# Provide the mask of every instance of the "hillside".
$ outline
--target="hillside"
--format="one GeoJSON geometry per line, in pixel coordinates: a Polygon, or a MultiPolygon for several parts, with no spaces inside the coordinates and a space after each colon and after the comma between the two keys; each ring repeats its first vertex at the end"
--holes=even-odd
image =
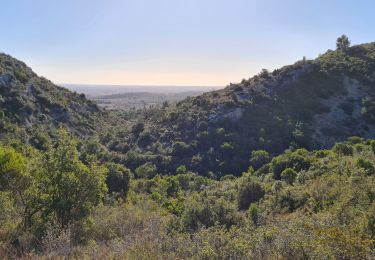
{"type": "Polygon", "coordinates": [[[79,136],[86,136],[94,131],[96,124],[95,120],[103,113],[92,101],[87,100],[84,96],[55,85],[50,81],[42,77],[38,77],[33,71],[22,62],[15,59],[8,55],[0,54],[0,112],[1,120],[0,131],[3,133],[14,134],[14,136],[25,138],[26,141],[39,133],[47,133],[54,129],[60,125],[64,126],[79,136]]]}
{"type": "Polygon", "coordinates": [[[200,96],[186,99],[177,103],[138,112],[119,114],[127,118],[127,124],[114,126],[108,135],[103,134],[102,142],[118,155],[116,160],[130,167],[134,170],[141,165],[152,162],[156,167],[158,172],[167,173],[174,173],[179,165],[184,165],[191,171],[204,175],[213,174],[217,177],[227,174],[239,174],[247,168],[251,152],[257,150],[265,150],[273,156],[288,148],[299,148],[318,149],[331,147],[334,143],[355,135],[366,138],[375,138],[375,43],[352,46],[346,50],[328,51],[314,60],[302,60],[271,72],[264,70],[258,75],[235,84],[231,84],[224,89],[206,93],[200,96]]]}
{"type": "Polygon", "coordinates": [[[23,63],[5,55],[0,55],[1,132],[0,147],[0,259],[37,258],[106,259],[373,259],[375,240],[375,95],[375,43],[355,46],[344,50],[329,51],[314,60],[303,60],[270,73],[264,70],[257,76],[221,90],[150,108],[113,111],[102,110],[83,96],[64,89],[37,75],[23,63]]]}

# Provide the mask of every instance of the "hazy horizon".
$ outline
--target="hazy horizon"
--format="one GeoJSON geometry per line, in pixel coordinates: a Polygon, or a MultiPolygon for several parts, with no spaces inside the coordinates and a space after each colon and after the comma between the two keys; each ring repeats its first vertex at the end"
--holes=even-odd
{"type": "Polygon", "coordinates": [[[175,0],[116,0],[110,1],[88,0],[52,2],[45,0],[28,1],[21,0],[3,2],[0,26],[3,36],[0,45],[0,52],[5,52],[25,62],[39,74],[55,82],[71,82],[75,84],[102,85],[173,85],[224,86],[232,82],[238,82],[257,73],[263,68],[271,70],[296,61],[303,57],[314,58],[328,49],[335,49],[335,39],[345,32],[353,44],[373,41],[375,33],[375,20],[373,16],[375,2],[369,0],[361,1],[307,1],[287,0],[283,1],[271,0],[267,1],[255,0],[209,0],[205,1],[193,0],[189,1],[175,0]]]}
{"type": "Polygon", "coordinates": [[[138,93],[142,92],[153,93],[180,93],[193,92],[200,93],[207,92],[224,88],[226,86],[192,86],[160,85],[124,85],[102,84],[58,84],[71,90],[79,93],[83,93],[89,96],[95,96],[115,94],[130,93],[138,93]]]}

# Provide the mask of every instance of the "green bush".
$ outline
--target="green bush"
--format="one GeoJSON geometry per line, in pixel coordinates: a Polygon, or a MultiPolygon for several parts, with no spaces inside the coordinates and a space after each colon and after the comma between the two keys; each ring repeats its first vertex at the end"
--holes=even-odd
{"type": "Polygon", "coordinates": [[[255,170],[259,169],[262,166],[270,162],[270,157],[267,151],[263,150],[255,150],[257,151],[252,151],[251,155],[250,164],[255,170]]]}
{"type": "Polygon", "coordinates": [[[372,151],[375,155],[375,140],[372,140],[370,144],[371,146],[372,151]]]}
{"type": "Polygon", "coordinates": [[[281,178],[281,174],[285,169],[290,168],[298,172],[302,170],[308,170],[311,164],[311,161],[308,154],[306,150],[302,149],[299,149],[294,152],[290,153],[288,153],[275,157],[272,159],[270,168],[273,173],[274,178],[278,180],[282,179],[281,178]]]}
{"type": "Polygon", "coordinates": [[[370,175],[375,174],[375,168],[372,162],[369,161],[361,158],[360,157],[357,161],[356,166],[364,170],[366,174],[366,175],[370,175]]]}
{"type": "Polygon", "coordinates": [[[186,144],[187,143],[180,141],[176,141],[178,142],[173,143],[172,148],[172,154],[176,156],[181,157],[186,156],[186,154],[189,154],[190,148],[190,146],[186,144]]]}
{"type": "Polygon", "coordinates": [[[344,143],[339,143],[335,144],[332,150],[337,154],[342,155],[352,155],[353,153],[353,148],[350,146],[344,143]]]}
{"type": "Polygon", "coordinates": [[[149,162],[146,163],[142,165],[137,168],[136,167],[135,173],[137,178],[146,178],[151,179],[155,176],[157,172],[157,168],[156,167],[153,163],[149,162]]]}
{"type": "Polygon", "coordinates": [[[186,174],[187,173],[187,169],[185,165],[180,165],[176,170],[176,174],[186,174]]]}
{"type": "Polygon", "coordinates": [[[126,197],[127,193],[129,189],[129,185],[131,173],[130,170],[121,165],[113,163],[109,163],[105,166],[109,169],[108,174],[106,180],[107,185],[110,193],[118,193],[122,195],[122,197],[126,197]]]}
{"type": "Polygon", "coordinates": [[[249,207],[251,203],[256,202],[262,198],[265,194],[265,193],[264,189],[262,185],[256,178],[252,177],[245,177],[247,178],[243,179],[239,186],[239,189],[237,195],[237,200],[238,208],[241,210],[247,210],[249,207]]]}
{"type": "Polygon", "coordinates": [[[189,200],[185,206],[185,209],[182,215],[182,226],[184,230],[192,232],[200,229],[206,227],[211,227],[217,225],[222,225],[228,227],[232,226],[238,222],[239,218],[236,213],[236,210],[234,206],[223,199],[219,199],[212,197],[197,197],[189,200]]]}

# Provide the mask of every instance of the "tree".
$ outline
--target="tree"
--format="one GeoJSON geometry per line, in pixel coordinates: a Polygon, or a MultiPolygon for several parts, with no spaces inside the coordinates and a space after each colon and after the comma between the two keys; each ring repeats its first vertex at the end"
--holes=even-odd
{"type": "Polygon", "coordinates": [[[137,136],[142,132],[143,132],[144,128],[144,123],[142,122],[138,122],[132,126],[132,130],[131,130],[133,134],[137,136]]]}
{"type": "Polygon", "coordinates": [[[294,182],[297,175],[297,173],[294,169],[290,168],[288,168],[283,171],[282,170],[281,177],[281,178],[287,182],[289,184],[293,184],[293,182],[294,182]]]}
{"type": "Polygon", "coordinates": [[[375,174],[375,168],[373,164],[369,161],[361,158],[359,158],[356,163],[357,167],[358,167],[363,169],[366,175],[370,175],[375,174]]]}
{"type": "Polygon", "coordinates": [[[149,178],[149,179],[153,178],[156,174],[157,169],[155,165],[153,163],[149,162],[148,162],[144,164],[135,169],[136,177],[139,178],[149,178]]]}
{"type": "MultiPolygon", "coordinates": [[[[42,163],[45,167],[40,172],[37,177],[37,185],[35,195],[36,197],[31,208],[40,209],[42,217],[45,221],[51,220],[55,221],[63,228],[75,221],[81,220],[89,215],[95,206],[101,202],[107,189],[105,181],[107,173],[106,167],[99,166],[94,162],[89,162],[87,166],[80,160],[76,141],[64,130],[58,130],[58,140],[45,155],[42,163]]],[[[30,214],[29,218],[36,213],[34,209],[30,214]]]]}
{"type": "Polygon", "coordinates": [[[274,180],[275,179],[279,181],[281,177],[281,173],[286,169],[291,168],[298,172],[303,170],[307,170],[310,166],[311,164],[311,160],[308,155],[308,152],[304,149],[299,149],[294,152],[290,153],[286,153],[273,158],[270,165],[270,169],[273,173],[274,180]]]}
{"type": "Polygon", "coordinates": [[[127,194],[129,187],[130,176],[131,174],[130,170],[119,164],[113,163],[109,163],[105,165],[107,167],[109,171],[106,180],[107,185],[110,193],[119,193],[125,198],[127,194]]]}
{"type": "Polygon", "coordinates": [[[344,143],[336,143],[332,149],[332,151],[339,155],[344,155],[348,156],[353,154],[353,148],[351,146],[344,143]]]}
{"type": "Polygon", "coordinates": [[[264,150],[254,150],[256,151],[252,151],[251,156],[250,163],[251,165],[255,170],[266,164],[270,161],[270,158],[268,152],[264,150]]]}
{"type": "Polygon", "coordinates": [[[177,141],[173,143],[172,148],[172,154],[176,156],[182,157],[189,153],[190,146],[185,143],[186,142],[181,141],[177,141]]]}
{"type": "Polygon", "coordinates": [[[256,202],[264,196],[265,192],[260,182],[256,179],[252,177],[247,177],[241,182],[237,196],[237,198],[238,206],[240,210],[247,210],[249,207],[251,203],[256,202]]]}
{"type": "Polygon", "coordinates": [[[343,35],[337,38],[336,45],[337,49],[340,50],[344,51],[348,49],[350,46],[350,42],[348,37],[344,34],[343,35]]]}
{"type": "MultiPolygon", "coordinates": [[[[29,197],[27,191],[31,185],[32,181],[28,171],[26,161],[24,156],[12,148],[10,147],[0,147],[0,224],[4,223],[8,220],[14,222],[11,218],[12,212],[15,213],[16,212],[17,204],[26,213],[27,205],[29,201],[29,197]]],[[[24,217],[26,214],[23,214],[24,217]]]]}
{"type": "Polygon", "coordinates": [[[9,147],[0,147],[0,191],[9,191],[15,196],[19,196],[23,204],[25,203],[23,193],[27,189],[30,184],[30,177],[26,170],[26,161],[22,154],[16,152],[13,148],[9,147]]]}

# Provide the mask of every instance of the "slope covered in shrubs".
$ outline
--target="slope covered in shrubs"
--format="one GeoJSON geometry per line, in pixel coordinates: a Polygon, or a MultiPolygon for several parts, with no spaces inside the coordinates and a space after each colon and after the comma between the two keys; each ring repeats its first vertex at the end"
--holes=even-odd
{"type": "MultiPolygon", "coordinates": [[[[104,202],[97,205],[83,204],[91,210],[75,213],[69,217],[69,225],[62,227],[53,223],[60,222],[59,209],[63,204],[53,204],[49,197],[55,190],[42,189],[45,208],[34,215],[28,229],[18,229],[19,225],[23,225],[23,203],[19,196],[9,197],[13,191],[10,185],[0,193],[0,203],[4,210],[0,213],[1,233],[0,256],[20,256],[27,254],[32,257],[94,258],[157,259],[276,259],[370,259],[374,257],[375,225],[375,140],[365,140],[355,136],[345,142],[336,144],[331,150],[308,151],[304,149],[288,150],[261,166],[255,171],[251,167],[238,178],[228,175],[217,181],[182,170],[175,176],[163,176],[157,175],[150,179],[142,178],[130,179],[126,201],[116,193],[106,193],[104,202]]],[[[104,195],[105,190],[92,189],[92,182],[85,182],[79,195],[84,196],[85,187],[90,188],[92,202],[97,203],[95,196],[104,195]]],[[[31,172],[22,174],[34,179],[35,188],[31,189],[29,195],[37,194],[39,183],[46,187],[44,180],[31,172]]],[[[73,144],[62,137],[60,145],[49,153],[56,159],[60,159],[59,150],[73,144]]],[[[22,161],[18,157],[22,156],[31,161],[24,149],[12,151],[11,160],[22,161]]],[[[71,196],[67,194],[60,197],[51,197],[69,204],[71,196]]],[[[79,162],[74,159],[66,163],[71,166],[79,162]]],[[[3,151],[10,153],[10,148],[1,148],[0,159],[3,151]]],[[[125,170],[116,170],[116,176],[120,176],[125,170]]],[[[76,185],[70,177],[70,183],[65,181],[65,185],[76,185]]],[[[1,171],[11,164],[2,164],[1,171]]],[[[26,167],[21,163],[13,169],[26,167]]],[[[74,177],[85,176],[75,172],[74,177]]],[[[87,167],[95,167],[90,162],[87,167]]]]}
{"type": "Polygon", "coordinates": [[[172,104],[140,110],[106,112],[99,109],[85,97],[56,86],[47,80],[36,76],[26,65],[6,55],[0,54],[0,258],[44,258],[207,259],[375,259],[375,156],[374,123],[375,43],[330,51],[311,61],[303,60],[270,73],[265,70],[253,78],[220,90],[172,104]]]}
{"type": "Polygon", "coordinates": [[[4,134],[10,134],[14,137],[21,138],[26,141],[29,141],[37,146],[42,147],[47,138],[45,134],[61,125],[78,135],[83,137],[93,133],[100,119],[102,113],[99,109],[96,104],[86,99],[83,94],[74,93],[62,87],[56,86],[50,81],[42,77],[38,77],[33,71],[22,62],[15,59],[8,55],[0,54],[0,132],[4,134]]]}
{"type": "Polygon", "coordinates": [[[187,99],[176,104],[165,104],[159,108],[155,107],[140,111],[130,111],[116,116],[127,119],[126,124],[115,125],[108,134],[103,134],[102,143],[107,145],[118,156],[117,160],[134,170],[145,163],[153,163],[159,172],[174,173],[179,165],[185,165],[190,170],[206,176],[212,171],[217,178],[227,174],[238,174],[245,170],[248,164],[251,151],[258,150],[266,150],[270,155],[275,155],[290,147],[316,149],[332,147],[335,143],[354,135],[366,138],[374,138],[375,128],[374,111],[375,61],[375,43],[369,43],[348,48],[344,50],[328,51],[314,60],[301,60],[292,65],[270,72],[263,70],[260,74],[236,84],[230,84],[226,89],[206,93],[200,96],[187,99]]]}

